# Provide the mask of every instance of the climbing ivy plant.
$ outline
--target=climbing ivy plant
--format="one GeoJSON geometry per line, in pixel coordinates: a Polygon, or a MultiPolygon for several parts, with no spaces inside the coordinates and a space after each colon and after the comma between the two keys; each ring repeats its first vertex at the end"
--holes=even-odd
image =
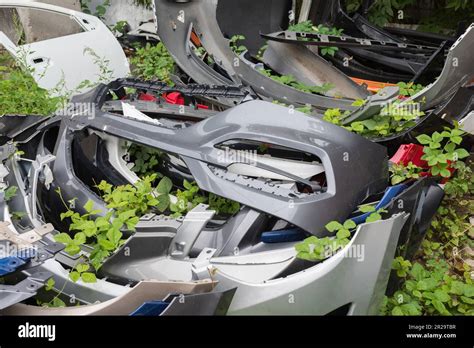
{"type": "Polygon", "coordinates": [[[14,61],[8,53],[1,53],[1,47],[0,49],[0,117],[4,115],[50,115],[58,109],[59,105],[63,102],[63,98],[57,97],[53,97],[50,92],[38,86],[33,78],[31,69],[21,64],[14,61]]]}
{"type": "MultiPolygon", "coordinates": [[[[326,259],[347,245],[350,241],[351,233],[356,228],[356,224],[353,220],[349,219],[341,223],[337,221],[332,221],[325,225],[326,231],[336,234],[332,237],[325,237],[321,238],[314,236],[308,237],[302,242],[295,245],[298,258],[311,261],[318,261],[326,259]]],[[[382,219],[381,213],[383,213],[387,210],[377,209],[371,205],[363,205],[358,208],[361,213],[369,213],[366,222],[374,222],[382,219]]]]}
{"type": "Polygon", "coordinates": [[[282,84],[289,86],[306,93],[323,94],[327,92],[332,89],[334,85],[330,83],[325,83],[320,86],[310,86],[303,83],[297,80],[294,76],[290,75],[276,75],[269,69],[258,69],[259,72],[268,77],[282,84]]]}
{"type": "MultiPolygon", "coordinates": [[[[140,217],[150,211],[160,203],[151,184],[157,177],[149,176],[139,181],[135,186],[125,185],[114,187],[103,180],[97,187],[103,194],[104,200],[107,204],[108,212],[103,212],[94,208],[93,201],[89,200],[83,207],[86,213],[82,215],[70,208],[71,204],[67,204],[62,197],[61,190],[56,190],[62,201],[67,211],[61,214],[61,220],[70,219],[70,232],[74,234],[72,238],[68,233],[60,233],[55,236],[55,240],[66,245],[65,251],[71,255],[78,255],[81,251],[81,247],[84,243],[93,249],[87,261],[97,270],[101,267],[103,261],[124,243],[122,230],[134,231],[140,217]]],[[[81,274],[80,270],[75,270],[81,274]]]]}
{"type": "Polygon", "coordinates": [[[154,45],[147,43],[145,47],[138,48],[134,56],[130,60],[132,67],[132,73],[133,75],[146,80],[159,80],[172,86],[174,84],[171,79],[171,75],[175,72],[176,66],[173,59],[162,42],[157,43],[159,44],[154,45]]]}
{"type": "Polygon", "coordinates": [[[454,162],[469,156],[469,153],[463,148],[458,148],[457,145],[460,145],[462,141],[462,136],[466,133],[459,129],[457,124],[453,129],[445,127],[443,132],[434,132],[431,136],[424,134],[419,135],[417,138],[418,142],[424,146],[422,159],[427,161],[432,175],[439,175],[443,177],[451,177],[451,172],[449,169],[449,162],[454,162]]]}
{"type": "Polygon", "coordinates": [[[470,251],[474,246],[474,227],[471,221],[474,204],[472,197],[474,196],[474,179],[472,167],[472,162],[465,163],[460,160],[451,164],[456,170],[455,175],[445,184],[445,196],[437,214],[432,221],[431,227],[422,243],[422,247],[415,256],[414,261],[405,260],[400,256],[394,260],[392,267],[402,282],[400,289],[391,296],[385,298],[381,311],[383,315],[474,315],[474,263],[470,251]]]}

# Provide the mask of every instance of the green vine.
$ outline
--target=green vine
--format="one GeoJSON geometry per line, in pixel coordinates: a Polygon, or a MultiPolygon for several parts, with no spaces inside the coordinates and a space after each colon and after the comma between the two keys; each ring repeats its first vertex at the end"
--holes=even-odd
{"type": "Polygon", "coordinates": [[[230,38],[229,43],[231,50],[237,55],[239,55],[246,51],[248,51],[247,50],[246,46],[237,44],[240,41],[245,40],[245,36],[241,35],[235,35],[230,38]]]}
{"type": "Polygon", "coordinates": [[[6,115],[50,115],[56,111],[63,101],[63,98],[57,97],[52,97],[50,92],[38,86],[32,75],[32,70],[25,65],[15,62],[8,53],[1,53],[0,58],[0,117],[6,115]]]}
{"type": "MultiPolygon", "coordinates": [[[[350,241],[351,232],[355,230],[356,224],[353,220],[349,219],[342,223],[335,221],[330,222],[324,227],[331,233],[335,233],[335,237],[327,237],[321,238],[314,236],[308,237],[302,242],[295,245],[297,253],[296,257],[304,260],[313,261],[319,261],[327,258],[334,254],[339,250],[345,247],[350,241]]],[[[367,223],[377,221],[382,219],[381,213],[387,212],[386,210],[378,209],[371,205],[364,205],[359,207],[359,211],[362,213],[370,213],[366,220],[367,223]]]]}
{"type": "Polygon", "coordinates": [[[139,48],[137,49],[135,55],[130,60],[132,67],[132,73],[133,75],[146,80],[153,80],[157,79],[170,85],[174,85],[171,79],[171,75],[175,72],[176,68],[175,62],[162,42],[157,43],[159,44],[154,45],[147,43],[145,47],[139,48]]]}
{"type": "Polygon", "coordinates": [[[434,132],[431,136],[424,134],[420,135],[416,138],[420,144],[424,145],[423,150],[424,154],[421,159],[427,161],[430,168],[431,174],[435,176],[439,175],[446,178],[451,177],[451,172],[449,169],[449,162],[455,162],[461,159],[468,157],[469,153],[463,148],[457,148],[457,145],[461,144],[462,140],[462,137],[465,133],[456,126],[452,129],[445,127],[444,132],[434,132]]]}
{"type": "Polygon", "coordinates": [[[274,75],[270,69],[258,69],[259,72],[268,77],[284,85],[289,86],[306,93],[323,94],[327,92],[332,89],[334,85],[330,83],[325,83],[321,86],[309,86],[302,83],[296,80],[294,76],[290,75],[280,75],[282,76],[274,75]]]}

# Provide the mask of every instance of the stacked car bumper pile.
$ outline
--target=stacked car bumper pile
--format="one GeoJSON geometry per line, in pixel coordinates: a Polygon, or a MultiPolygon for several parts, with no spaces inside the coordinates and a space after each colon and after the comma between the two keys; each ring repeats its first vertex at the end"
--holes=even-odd
{"type": "MultiPolygon", "coordinates": [[[[5,281],[0,287],[0,315],[100,315],[347,314],[376,314],[389,282],[391,263],[398,249],[407,259],[415,254],[444,195],[435,177],[424,177],[394,186],[389,185],[389,156],[425,123],[442,125],[461,120],[468,131],[472,128],[472,89],[467,87],[473,77],[472,60],[474,25],[453,42],[407,41],[368,25],[363,18],[344,17],[338,1],[328,2],[332,15],[326,20],[343,26],[352,36],[340,41],[323,35],[302,41],[295,34],[269,26],[269,44],[262,63],[283,75],[290,74],[309,84],[331,83],[336,87],[327,93],[313,94],[283,85],[259,72],[250,52],[235,55],[225,37],[243,28],[223,27],[222,20],[235,5],[227,1],[196,0],[187,2],[156,0],[158,36],[189,80],[171,87],[165,83],[127,78],[128,66],[115,55],[113,80],[72,98],[72,106],[91,105],[87,110],[70,110],[48,118],[8,116],[1,118],[0,186],[18,188],[13,198],[0,195],[0,242],[4,251],[0,257],[0,275],[5,281]],[[239,203],[239,210],[222,215],[203,201],[179,217],[168,210],[155,210],[141,216],[133,232],[124,231],[124,242],[109,254],[96,272],[97,282],[71,281],[70,272],[83,257],[88,258],[94,250],[84,242],[79,253],[72,256],[53,237],[69,230],[71,223],[61,215],[71,208],[83,215],[88,202],[93,202],[95,217],[105,217],[109,208],[95,186],[103,180],[114,186],[138,183],[140,176],[130,168],[130,144],[150,148],[160,153],[159,172],[170,178],[173,186],[181,188],[183,181],[195,182],[201,191],[239,203]],[[334,107],[346,111],[343,125],[368,119],[399,97],[398,87],[388,86],[373,95],[347,75],[362,78],[380,77],[389,82],[439,75],[427,87],[401,103],[421,103],[426,115],[408,130],[395,135],[370,140],[321,119],[321,113],[334,107]],[[309,236],[327,237],[326,223],[348,220],[356,224],[345,246],[319,262],[299,260],[295,246],[309,236]],[[314,53],[312,39],[337,45],[342,49],[329,62],[314,53]],[[370,223],[358,207],[369,203],[382,211],[382,219],[370,223]],[[38,304],[52,302],[48,282],[66,305],[56,309],[38,304]],[[202,46],[214,60],[214,66],[207,65],[190,46],[202,46]],[[342,63],[347,55],[353,55],[357,63],[346,69],[342,63]],[[314,108],[311,116],[293,109],[310,104],[314,108]],[[445,61],[442,69],[426,66],[436,58],[445,61]],[[399,55],[384,54],[381,45],[390,45],[399,55]],[[368,61],[380,63],[383,68],[376,70],[368,61]],[[361,106],[353,106],[356,99],[366,100],[361,106]],[[292,105],[291,109],[268,101],[292,105]]],[[[112,41],[90,26],[94,17],[73,13],[97,38],[96,44],[112,41]]],[[[18,53],[12,42],[7,47],[13,56],[18,53]]],[[[269,1],[277,10],[286,11],[286,7],[269,1]]],[[[14,1],[1,7],[18,7],[14,1]]],[[[47,10],[51,7],[30,3],[47,10]]],[[[260,28],[250,28],[258,35],[260,28]]]]}

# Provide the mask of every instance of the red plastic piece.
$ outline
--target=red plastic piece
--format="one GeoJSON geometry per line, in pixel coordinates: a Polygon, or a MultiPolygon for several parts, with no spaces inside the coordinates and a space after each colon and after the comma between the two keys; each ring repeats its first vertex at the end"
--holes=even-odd
{"type": "MultiPolygon", "coordinates": [[[[184,97],[178,92],[170,92],[172,93],[167,93],[163,94],[163,97],[168,103],[178,105],[184,105],[185,103],[184,97]]],[[[209,109],[209,107],[205,105],[201,104],[197,104],[197,107],[200,109],[209,109]]]]}
{"type": "Polygon", "coordinates": [[[393,163],[398,164],[402,164],[406,167],[410,161],[415,165],[422,168],[427,168],[429,167],[427,162],[421,159],[423,155],[423,146],[415,144],[405,144],[400,146],[400,147],[395,154],[390,160],[393,163]]]}
{"type": "MultiPolygon", "coordinates": [[[[405,144],[400,146],[400,147],[395,154],[389,161],[396,164],[402,164],[406,167],[410,161],[411,162],[418,167],[428,170],[420,173],[420,176],[432,176],[429,170],[429,166],[426,161],[421,159],[423,155],[423,146],[416,144],[405,144]]],[[[451,176],[455,171],[455,169],[451,167],[451,161],[448,161],[448,170],[451,172],[451,176]]],[[[443,184],[447,182],[449,178],[445,178],[440,182],[443,184]]]]}
{"type": "Polygon", "coordinates": [[[163,97],[168,103],[178,105],[184,105],[185,101],[183,96],[178,92],[170,92],[172,93],[167,93],[163,94],[163,97]]]}
{"type": "Polygon", "coordinates": [[[141,93],[139,96],[139,100],[142,101],[156,102],[157,100],[158,99],[154,96],[150,94],[145,93],[141,93]]]}
{"type": "MultiPolygon", "coordinates": [[[[177,105],[185,105],[185,100],[181,93],[177,92],[172,92],[168,93],[165,93],[162,95],[166,102],[170,104],[177,105]]],[[[141,101],[156,102],[158,99],[154,96],[150,94],[145,93],[141,93],[138,99],[141,101]]],[[[198,109],[209,109],[209,107],[205,105],[201,104],[197,104],[198,109]]]]}

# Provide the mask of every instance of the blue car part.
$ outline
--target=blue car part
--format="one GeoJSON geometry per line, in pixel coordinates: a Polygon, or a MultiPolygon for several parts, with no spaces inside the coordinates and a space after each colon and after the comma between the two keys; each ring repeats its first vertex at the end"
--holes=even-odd
{"type": "Polygon", "coordinates": [[[26,261],[18,257],[14,256],[9,256],[0,259],[0,276],[4,276],[6,275],[14,272],[19,268],[26,264],[26,261]]]}
{"type": "MultiPolygon", "coordinates": [[[[261,241],[264,243],[278,243],[291,242],[303,240],[307,236],[303,230],[296,228],[292,229],[289,229],[273,231],[263,232],[261,236],[261,241]]],[[[401,184],[393,186],[387,188],[382,198],[376,206],[376,210],[383,208],[389,205],[392,199],[398,195],[405,190],[408,186],[404,184],[401,184]]],[[[352,218],[351,218],[356,224],[360,224],[365,222],[367,218],[371,213],[365,213],[352,218]]]]}
{"type": "Polygon", "coordinates": [[[264,243],[280,243],[298,241],[303,240],[307,234],[302,230],[297,228],[295,229],[289,229],[263,232],[261,236],[261,241],[264,243]]]}
{"type": "Polygon", "coordinates": [[[150,302],[145,302],[141,305],[133,312],[129,315],[132,316],[159,316],[169,305],[169,303],[162,301],[148,301],[150,302]]]}
{"type": "Polygon", "coordinates": [[[29,248],[31,249],[24,249],[2,258],[0,258],[0,277],[14,272],[18,269],[23,266],[36,256],[36,250],[29,248]]]}
{"type": "MultiPolygon", "coordinates": [[[[382,198],[378,203],[375,208],[377,210],[385,207],[390,203],[392,199],[405,190],[408,186],[404,184],[400,184],[398,185],[392,186],[387,188],[382,198]]],[[[358,224],[364,223],[368,217],[371,213],[365,213],[351,218],[351,220],[358,224]]]]}

